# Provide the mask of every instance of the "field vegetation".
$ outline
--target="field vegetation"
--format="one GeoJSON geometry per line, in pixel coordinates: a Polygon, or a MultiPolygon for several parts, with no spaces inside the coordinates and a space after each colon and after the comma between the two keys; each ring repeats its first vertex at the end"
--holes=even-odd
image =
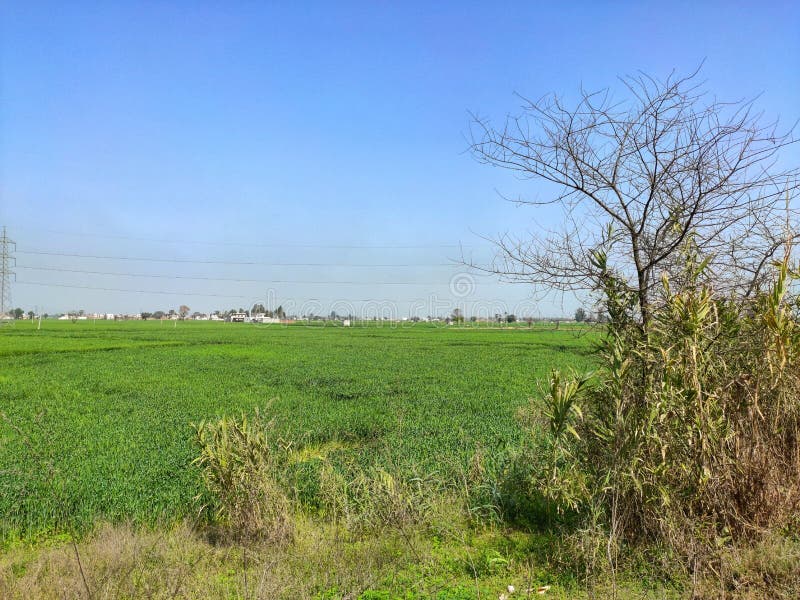
{"type": "Polygon", "coordinates": [[[0,525],[5,553],[2,581],[8,595],[61,595],[64,586],[75,594],[144,595],[151,584],[169,597],[173,584],[190,596],[209,586],[224,596],[241,597],[248,575],[253,598],[302,574],[289,572],[308,559],[301,597],[327,593],[331,598],[372,589],[467,598],[500,590],[526,570],[530,585],[560,583],[562,590],[578,590],[576,570],[548,569],[560,559],[552,533],[529,538],[530,525],[507,528],[502,522],[532,523],[543,516],[509,483],[526,475],[516,459],[527,436],[517,416],[552,368],[583,371],[592,367],[596,331],[563,325],[503,328],[417,324],[377,324],[349,328],[186,322],[45,322],[39,331],[34,323],[18,322],[2,330],[0,454],[0,525]],[[265,565],[246,549],[266,545],[284,557],[279,568],[265,575],[265,565]],[[202,558],[210,572],[186,572],[177,580],[182,551],[202,558]],[[158,555],[165,588],[133,576],[153,567],[153,555],[158,555]],[[318,554],[319,545],[335,548],[327,558],[318,554]],[[261,590],[251,582],[265,577],[261,590]]]}
{"type": "Polygon", "coordinates": [[[418,324],[343,327],[140,322],[17,323],[2,330],[0,485],[0,595],[16,598],[218,597],[223,598],[504,598],[545,596],[559,598],[793,598],[800,589],[800,544],[797,539],[798,421],[794,371],[798,354],[797,305],[789,291],[796,274],[786,262],[777,266],[771,286],[743,303],[717,298],[708,286],[691,280],[703,268],[689,255],[686,282],[675,292],[665,278],[651,327],[645,334],[635,319],[635,299],[608,272],[604,280],[610,324],[600,329],[572,326],[489,328],[418,324]]]}
{"type": "Polygon", "coordinates": [[[3,443],[0,452],[3,491],[0,503],[4,539],[87,529],[100,519],[153,523],[192,515],[194,497],[201,491],[190,424],[263,410],[275,419],[274,429],[292,443],[292,452],[309,458],[324,457],[341,468],[389,468],[407,476],[435,474],[438,480],[452,484],[477,452],[496,458],[519,443],[522,435],[514,416],[552,367],[586,369],[590,364],[591,336],[581,331],[485,331],[426,326],[343,328],[262,326],[217,323],[101,322],[68,323],[47,322],[39,332],[31,323],[18,323],[2,331],[4,359],[0,368],[3,443]]]}

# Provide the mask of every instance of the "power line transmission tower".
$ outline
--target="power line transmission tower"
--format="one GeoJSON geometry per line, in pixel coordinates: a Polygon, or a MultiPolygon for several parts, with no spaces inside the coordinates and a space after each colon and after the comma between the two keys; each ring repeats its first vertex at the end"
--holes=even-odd
{"type": "Polygon", "coordinates": [[[0,239],[0,318],[7,317],[7,310],[11,310],[11,279],[15,275],[13,268],[15,261],[13,254],[16,249],[16,243],[7,236],[6,229],[4,225],[0,239]]]}

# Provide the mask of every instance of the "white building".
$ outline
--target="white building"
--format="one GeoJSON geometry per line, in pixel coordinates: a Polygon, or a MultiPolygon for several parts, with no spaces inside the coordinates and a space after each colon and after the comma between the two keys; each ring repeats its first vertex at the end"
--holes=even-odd
{"type": "Polygon", "coordinates": [[[263,313],[254,314],[251,318],[251,322],[262,323],[280,323],[280,319],[275,317],[270,317],[263,313]]]}

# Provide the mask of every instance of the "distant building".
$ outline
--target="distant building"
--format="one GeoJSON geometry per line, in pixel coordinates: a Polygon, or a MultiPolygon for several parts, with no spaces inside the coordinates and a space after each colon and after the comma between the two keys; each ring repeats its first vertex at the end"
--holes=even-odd
{"type": "Polygon", "coordinates": [[[259,313],[252,315],[251,322],[262,323],[280,323],[281,321],[279,318],[267,316],[265,313],[259,313]]]}
{"type": "Polygon", "coordinates": [[[231,323],[232,322],[245,322],[247,318],[247,314],[242,312],[243,313],[231,313],[229,317],[231,323]]]}

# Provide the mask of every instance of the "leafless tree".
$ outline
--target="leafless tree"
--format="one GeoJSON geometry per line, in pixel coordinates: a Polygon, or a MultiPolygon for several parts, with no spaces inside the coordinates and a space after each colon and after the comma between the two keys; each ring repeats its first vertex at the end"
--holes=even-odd
{"type": "Polygon", "coordinates": [[[516,282],[529,282],[554,290],[592,289],[597,285],[598,270],[591,258],[595,250],[605,252],[616,275],[623,278],[636,296],[643,325],[647,326],[654,288],[663,272],[677,276],[680,251],[690,237],[709,261],[705,272],[718,288],[751,295],[766,267],[792,230],[789,200],[798,187],[798,170],[781,165],[779,151],[796,141],[791,130],[779,132],[777,121],[766,123],[751,101],[721,102],[704,92],[697,71],[686,77],[671,75],[663,81],[644,74],[622,78],[626,98],[618,103],[608,90],[594,93],[582,90],[576,103],[569,105],[555,95],[533,101],[523,98],[522,112],[497,128],[488,120],[476,117],[471,127],[471,151],[479,161],[514,171],[522,178],[543,181],[542,198],[521,198],[514,201],[531,206],[558,205],[563,213],[562,229],[521,236],[505,234],[493,239],[498,252],[491,265],[472,265],[516,282]]]}

